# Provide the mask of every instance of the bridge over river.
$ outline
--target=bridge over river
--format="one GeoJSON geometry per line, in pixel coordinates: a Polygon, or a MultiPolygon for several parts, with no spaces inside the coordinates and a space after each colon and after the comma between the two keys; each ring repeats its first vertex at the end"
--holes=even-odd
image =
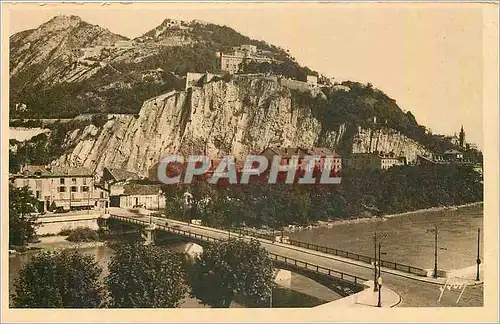
{"type": "MultiPolygon", "coordinates": [[[[336,255],[330,251],[323,251],[300,246],[275,242],[265,238],[256,238],[269,253],[271,258],[283,267],[298,271],[315,272],[326,286],[346,296],[361,290],[363,285],[369,284],[368,279],[374,276],[373,266],[365,260],[356,260],[343,256],[336,255]],[[331,279],[325,281],[325,277],[331,279]],[[342,287],[344,291],[338,290],[342,287]]],[[[396,270],[391,264],[382,265],[382,277],[383,281],[382,300],[384,302],[384,292],[392,291],[398,294],[401,299],[397,304],[398,307],[460,307],[483,306],[483,283],[470,280],[464,280],[467,285],[464,289],[443,289],[447,279],[426,277],[412,273],[411,269],[396,270]]],[[[200,242],[227,240],[230,237],[252,238],[251,233],[236,233],[178,221],[161,217],[149,217],[141,216],[119,208],[110,208],[110,217],[118,221],[140,225],[144,227],[149,225],[151,220],[157,230],[164,231],[200,242]]]]}

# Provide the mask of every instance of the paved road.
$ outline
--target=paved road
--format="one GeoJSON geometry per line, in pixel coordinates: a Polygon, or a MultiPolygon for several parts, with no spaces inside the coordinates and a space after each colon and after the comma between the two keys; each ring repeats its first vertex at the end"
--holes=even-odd
{"type": "MultiPolygon", "coordinates": [[[[387,286],[396,292],[401,296],[402,301],[397,307],[478,307],[483,306],[483,284],[466,287],[458,303],[456,301],[463,289],[445,289],[440,301],[438,301],[443,285],[444,279],[434,282],[420,281],[424,278],[408,278],[407,275],[389,273],[383,269],[383,286],[387,286]]],[[[350,260],[341,260],[329,255],[292,246],[288,246],[280,244],[270,243],[264,240],[260,240],[262,245],[270,252],[336,270],[368,279],[373,278],[373,269],[366,265],[350,260]]],[[[181,230],[188,230],[194,233],[222,239],[229,237],[227,232],[198,226],[192,226],[189,224],[168,219],[153,217],[153,221],[158,224],[163,225],[167,222],[171,225],[174,224],[181,230]]],[[[132,214],[123,209],[113,208],[110,214],[121,216],[137,218],[137,215],[132,214]]],[[[150,219],[146,216],[145,220],[150,219]]]]}

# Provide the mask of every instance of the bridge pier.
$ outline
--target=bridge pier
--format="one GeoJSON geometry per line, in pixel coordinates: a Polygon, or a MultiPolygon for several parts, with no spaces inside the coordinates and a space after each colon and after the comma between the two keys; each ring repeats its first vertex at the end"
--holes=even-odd
{"type": "Polygon", "coordinates": [[[103,214],[102,216],[101,214],[97,220],[97,221],[99,229],[104,233],[107,234],[109,233],[109,223],[110,215],[108,214],[103,214]]]}
{"type": "Polygon", "coordinates": [[[144,241],[143,245],[151,245],[155,243],[155,237],[154,232],[156,228],[156,224],[152,223],[145,227],[141,233],[141,236],[144,241]]]}

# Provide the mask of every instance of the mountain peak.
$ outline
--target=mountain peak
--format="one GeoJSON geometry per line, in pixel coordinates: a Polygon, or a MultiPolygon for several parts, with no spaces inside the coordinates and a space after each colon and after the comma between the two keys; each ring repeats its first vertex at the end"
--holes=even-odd
{"type": "Polygon", "coordinates": [[[48,28],[63,28],[74,27],[81,23],[82,19],[78,16],[72,15],[58,15],[53,18],[42,25],[43,27],[48,28]]]}
{"type": "Polygon", "coordinates": [[[83,20],[78,16],[74,15],[58,15],[56,16],[49,21],[79,21],[83,20]]]}

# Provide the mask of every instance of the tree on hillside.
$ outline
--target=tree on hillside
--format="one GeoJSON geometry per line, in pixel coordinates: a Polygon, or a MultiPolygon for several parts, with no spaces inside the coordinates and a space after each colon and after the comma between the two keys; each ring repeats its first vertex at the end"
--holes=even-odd
{"type": "Polygon", "coordinates": [[[239,296],[248,303],[257,306],[264,304],[269,300],[274,270],[272,262],[269,258],[267,252],[261,247],[259,242],[255,240],[248,242],[241,240],[232,240],[221,242],[208,246],[196,260],[189,273],[189,279],[192,290],[192,295],[204,303],[213,307],[228,308],[235,296],[239,296]]]}
{"type": "Polygon", "coordinates": [[[12,185],[9,185],[9,246],[23,246],[35,237],[35,230],[37,226],[37,218],[34,214],[37,210],[38,201],[32,194],[28,187],[17,188],[12,185]]]}
{"type": "Polygon", "coordinates": [[[186,275],[184,260],[182,255],[157,246],[146,246],[138,244],[124,244],[115,246],[115,253],[109,264],[109,274],[106,279],[108,289],[112,298],[111,306],[123,308],[144,308],[155,307],[172,308],[178,306],[188,290],[184,279],[186,275]]]}
{"type": "Polygon", "coordinates": [[[99,278],[102,271],[92,256],[82,254],[75,250],[65,250],[61,252],[45,252],[37,254],[20,270],[20,277],[15,284],[15,290],[12,298],[15,307],[24,308],[95,308],[104,306],[105,296],[105,290],[99,278]]]}

